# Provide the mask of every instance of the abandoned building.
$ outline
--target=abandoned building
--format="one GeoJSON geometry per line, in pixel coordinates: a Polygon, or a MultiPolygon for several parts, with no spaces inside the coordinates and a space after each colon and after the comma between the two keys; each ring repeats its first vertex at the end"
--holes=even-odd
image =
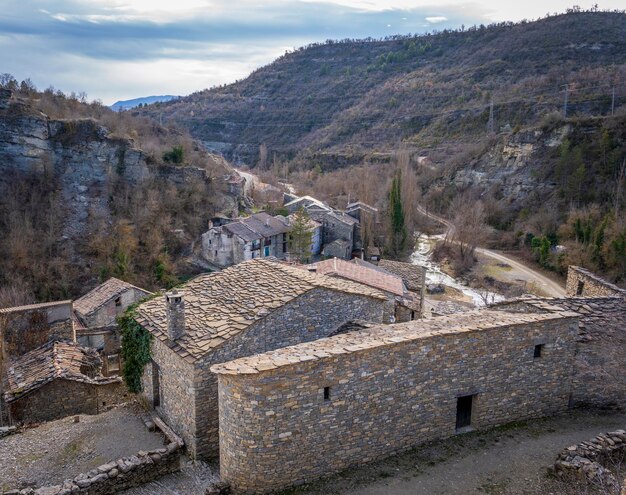
{"type": "Polygon", "coordinates": [[[322,256],[331,258],[335,257],[347,260],[352,259],[353,253],[357,254],[369,246],[363,246],[363,228],[370,228],[377,220],[377,210],[372,207],[361,202],[350,203],[345,212],[332,208],[326,204],[310,196],[303,196],[286,203],[285,207],[291,214],[303,208],[310,217],[321,224],[322,234],[322,256]]]}
{"type": "Polygon", "coordinates": [[[394,305],[394,322],[406,322],[421,317],[421,301],[420,296],[409,291],[405,285],[403,279],[376,266],[361,260],[352,260],[351,262],[336,258],[332,258],[305,266],[308,271],[323,275],[345,279],[364,284],[377,289],[385,293],[394,305]]]}
{"type": "Polygon", "coordinates": [[[118,374],[121,369],[120,352],[120,337],[116,320],[128,307],[151,293],[117,278],[110,278],[105,282],[99,285],[75,301],[73,305],[74,309],[73,322],[76,334],[76,341],[81,345],[95,348],[100,352],[103,363],[102,371],[105,376],[118,374]]]}
{"type": "Polygon", "coordinates": [[[274,261],[258,259],[244,262],[219,272],[198,276],[176,291],[143,303],[138,307],[136,321],[155,336],[152,346],[152,363],[145,367],[143,381],[144,394],[160,416],[184,439],[190,455],[203,458],[217,455],[219,441],[217,379],[209,370],[211,365],[283,347],[331,336],[352,319],[381,323],[390,321],[394,308],[383,292],[359,283],[310,273],[306,270],[274,261]]]}
{"type": "Polygon", "coordinates": [[[9,423],[26,423],[49,421],[76,414],[96,414],[117,403],[124,397],[124,386],[120,377],[105,377],[101,375],[101,361],[97,352],[93,349],[82,347],[73,342],[51,341],[14,359],[8,359],[4,397],[8,410],[9,423]]]}
{"type": "Polygon", "coordinates": [[[274,257],[283,260],[288,251],[288,234],[291,230],[287,218],[280,216],[272,216],[263,212],[239,219],[220,226],[211,225],[208,231],[202,235],[202,255],[209,262],[220,267],[227,267],[247,260],[268,257],[274,257]]]}
{"type": "Polygon", "coordinates": [[[366,326],[355,332],[344,333],[214,365],[210,369],[218,375],[221,478],[238,493],[263,493],[314,480],[362,462],[380,458],[427,441],[477,429],[558,413],[576,405],[626,407],[626,292],[581,268],[570,267],[566,298],[528,297],[496,304],[488,309],[391,325],[366,326]]]}

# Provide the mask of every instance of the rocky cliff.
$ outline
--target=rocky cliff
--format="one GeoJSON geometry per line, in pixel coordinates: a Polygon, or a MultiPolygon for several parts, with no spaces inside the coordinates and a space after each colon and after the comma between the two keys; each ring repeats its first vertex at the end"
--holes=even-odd
{"type": "MultiPolygon", "coordinates": [[[[88,253],[76,247],[88,243],[93,236],[103,234],[94,230],[113,224],[121,217],[119,204],[128,202],[124,197],[150,189],[156,191],[170,189],[172,198],[186,197],[192,189],[198,201],[190,200],[181,207],[176,204],[167,204],[167,199],[161,198],[160,209],[185,209],[184,218],[176,211],[167,214],[173,218],[168,227],[191,244],[197,232],[184,219],[194,216],[198,221],[193,225],[205,225],[207,219],[216,214],[231,215],[237,211],[241,193],[237,174],[222,158],[211,156],[211,167],[180,166],[159,162],[136,146],[133,140],[113,136],[97,121],[91,118],[73,119],[54,119],[36,110],[29,99],[0,88],[0,185],[5,191],[15,187],[28,188],[28,183],[36,179],[48,182],[51,188],[52,205],[60,210],[61,226],[57,232],[51,233],[63,246],[63,256],[94,271],[98,268],[90,262],[88,253]]],[[[146,205],[146,214],[150,214],[151,205],[146,205]]],[[[7,211],[12,215],[15,208],[8,207],[7,211]]],[[[30,200],[36,202],[38,198],[30,196],[30,200]]]]}

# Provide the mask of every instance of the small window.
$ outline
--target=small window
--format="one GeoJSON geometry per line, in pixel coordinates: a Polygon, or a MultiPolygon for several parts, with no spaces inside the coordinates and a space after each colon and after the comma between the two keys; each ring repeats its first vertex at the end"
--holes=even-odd
{"type": "Polygon", "coordinates": [[[121,306],[121,296],[115,299],[115,306],[117,307],[121,306]]]}
{"type": "Polygon", "coordinates": [[[330,401],[331,399],[331,390],[330,386],[326,386],[328,387],[324,387],[324,401],[330,401]]]}
{"type": "Polygon", "coordinates": [[[544,344],[536,344],[534,348],[534,359],[537,359],[541,357],[542,355],[544,344]]]}
{"type": "Polygon", "coordinates": [[[576,293],[578,296],[582,295],[584,290],[584,281],[578,281],[576,293]]]}

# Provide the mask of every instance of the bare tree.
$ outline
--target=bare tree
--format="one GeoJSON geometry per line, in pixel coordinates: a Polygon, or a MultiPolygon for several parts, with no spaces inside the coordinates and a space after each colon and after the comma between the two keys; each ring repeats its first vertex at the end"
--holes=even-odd
{"type": "Polygon", "coordinates": [[[486,217],[483,204],[480,200],[476,200],[468,194],[463,194],[456,197],[453,202],[451,208],[453,215],[453,222],[454,228],[451,233],[451,240],[455,247],[458,254],[457,265],[457,271],[462,272],[471,267],[474,261],[474,253],[478,244],[486,238],[488,232],[485,220],[486,217]]]}

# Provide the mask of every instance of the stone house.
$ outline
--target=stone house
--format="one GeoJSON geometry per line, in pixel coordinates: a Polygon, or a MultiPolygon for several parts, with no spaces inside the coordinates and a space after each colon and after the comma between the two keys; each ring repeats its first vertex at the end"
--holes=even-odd
{"type": "Polygon", "coordinates": [[[125,396],[125,388],[120,377],[105,377],[100,374],[101,362],[97,352],[93,349],[82,347],[73,342],[65,342],[53,341],[34,349],[19,357],[10,360],[7,368],[4,398],[7,405],[10,423],[27,423],[48,421],[76,414],[96,414],[123,400],[125,396]]]}
{"type": "MultiPolygon", "coordinates": [[[[424,314],[424,301],[426,289],[426,268],[412,263],[402,262],[393,260],[381,259],[375,265],[387,272],[401,277],[407,289],[412,293],[419,297],[420,303],[421,313],[424,314]]],[[[357,259],[357,263],[361,261],[357,259]]]]}
{"type": "Polygon", "coordinates": [[[219,440],[217,379],[209,369],[212,365],[245,356],[330,336],[350,321],[390,322],[394,307],[383,292],[359,283],[310,273],[300,268],[274,261],[255,259],[238,264],[219,272],[198,276],[176,291],[143,303],[137,310],[136,320],[155,337],[152,346],[152,363],[145,368],[143,379],[143,393],[159,414],[185,441],[189,452],[194,457],[206,458],[217,455],[219,440]]]}
{"type": "Polygon", "coordinates": [[[212,366],[219,379],[220,423],[220,470],[222,479],[237,493],[265,493],[304,483],[427,442],[465,432],[567,411],[571,387],[571,374],[576,346],[577,314],[561,310],[542,314],[523,314],[494,311],[483,311],[370,328],[285,348],[212,366]]]}
{"type": "Polygon", "coordinates": [[[107,376],[119,373],[121,368],[120,353],[120,339],[116,319],[120,315],[131,305],[148,296],[150,292],[116,278],[110,278],[105,282],[99,285],[75,301],[73,320],[77,342],[82,345],[96,348],[101,354],[103,364],[102,371],[107,376]]]}
{"type": "MultiPolygon", "coordinates": [[[[309,219],[308,226],[311,233],[311,243],[309,249],[309,251],[313,257],[319,256],[321,252],[322,246],[322,225],[318,222],[312,219],[309,219]]],[[[294,214],[290,214],[287,218],[289,224],[292,225],[294,220],[294,214]]]]}
{"type": "Polygon", "coordinates": [[[7,407],[4,401],[4,388],[6,384],[5,373],[8,361],[21,356],[49,342],[56,340],[75,341],[75,332],[72,320],[73,311],[72,300],[63,301],[6,308],[0,309],[0,425],[6,424],[9,420],[7,407]]]}
{"type": "MultiPolygon", "coordinates": [[[[376,227],[378,230],[379,224],[378,210],[375,208],[367,204],[360,201],[356,201],[348,204],[345,210],[346,214],[356,219],[358,222],[355,229],[354,238],[354,250],[365,250],[372,247],[364,245],[364,230],[366,230],[370,235],[376,227]]],[[[365,241],[371,244],[371,238],[368,242],[367,238],[365,241]]]]}
{"type": "Polygon", "coordinates": [[[372,264],[356,259],[349,262],[338,258],[332,258],[308,265],[306,269],[314,273],[345,279],[364,284],[382,291],[394,305],[394,322],[403,322],[413,320],[421,316],[421,300],[408,290],[401,277],[388,272],[372,264]]]}
{"type": "Polygon", "coordinates": [[[288,251],[288,234],[291,229],[286,218],[281,216],[272,216],[264,212],[262,212],[219,226],[210,225],[210,229],[202,235],[202,254],[205,259],[216,266],[224,267],[233,265],[251,259],[273,257],[283,260],[288,251]]]}

